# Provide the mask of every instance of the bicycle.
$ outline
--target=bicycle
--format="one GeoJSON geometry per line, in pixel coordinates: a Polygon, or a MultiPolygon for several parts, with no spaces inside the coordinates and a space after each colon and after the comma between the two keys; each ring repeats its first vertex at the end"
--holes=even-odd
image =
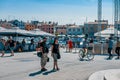
{"type": "Polygon", "coordinates": [[[92,52],[92,47],[89,47],[87,48],[88,50],[86,54],[82,48],[79,50],[79,54],[78,55],[81,61],[82,60],[86,57],[88,60],[93,60],[94,58],[94,54],[92,52]]]}

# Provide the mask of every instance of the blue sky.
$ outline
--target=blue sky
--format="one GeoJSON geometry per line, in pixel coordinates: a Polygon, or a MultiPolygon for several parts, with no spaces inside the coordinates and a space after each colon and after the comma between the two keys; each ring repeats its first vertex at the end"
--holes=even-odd
{"type": "MultiPolygon", "coordinates": [[[[67,24],[71,23],[82,24],[86,21],[86,17],[87,17],[87,21],[95,21],[93,20],[97,19],[97,0],[0,0],[0,18],[3,19],[11,20],[13,19],[17,19],[26,21],[31,20],[48,21],[55,21],[60,23],[58,24],[67,24]]],[[[103,0],[103,19],[108,19],[111,24],[113,21],[113,5],[112,0],[103,0]]]]}

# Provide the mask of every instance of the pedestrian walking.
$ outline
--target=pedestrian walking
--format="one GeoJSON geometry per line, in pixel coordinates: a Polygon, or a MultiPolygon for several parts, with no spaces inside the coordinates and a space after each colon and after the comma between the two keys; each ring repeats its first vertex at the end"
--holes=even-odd
{"type": "Polygon", "coordinates": [[[117,40],[116,47],[115,51],[117,55],[117,58],[115,59],[120,59],[120,40],[118,38],[117,40]]]}
{"type": "Polygon", "coordinates": [[[108,59],[110,59],[114,56],[112,55],[113,43],[112,38],[110,36],[108,43],[108,51],[109,55],[108,59]]]}
{"type": "Polygon", "coordinates": [[[70,52],[72,52],[73,44],[72,40],[69,39],[68,43],[69,51],[70,52]]]}
{"type": "Polygon", "coordinates": [[[31,39],[31,44],[30,42],[29,50],[32,51],[34,50],[34,39],[31,39]]]}
{"type": "Polygon", "coordinates": [[[10,37],[8,41],[10,52],[11,50],[11,55],[9,56],[14,56],[14,50],[16,46],[16,43],[13,39],[12,41],[12,37],[10,37]]]}
{"type": "Polygon", "coordinates": [[[51,51],[51,55],[53,58],[54,59],[53,70],[59,70],[59,69],[58,65],[57,60],[60,59],[60,53],[58,40],[56,37],[55,39],[51,49],[52,53],[51,51]]]}
{"type": "Polygon", "coordinates": [[[2,53],[1,57],[3,57],[5,53],[4,54],[5,48],[5,40],[1,38],[0,41],[0,52],[2,53]]]}
{"type": "Polygon", "coordinates": [[[21,44],[22,48],[22,51],[24,51],[26,47],[24,46],[26,46],[26,42],[24,38],[22,41],[22,46],[21,44]]]}
{"type": "Polygon", "coordinates": [[[46,70],[45,66],[48,60],[48,55],[47,57],[49,50],[46,43],[47,39],[45,36],[43,39],[43,43],[42,41],[40,45],[40,50],[42,51],[41,62],[41,71],[46,71],[47,69],[46,70]]]}

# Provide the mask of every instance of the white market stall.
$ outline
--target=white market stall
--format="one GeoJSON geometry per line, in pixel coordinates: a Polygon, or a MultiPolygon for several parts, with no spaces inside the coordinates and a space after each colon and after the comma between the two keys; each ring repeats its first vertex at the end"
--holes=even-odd
{"type": "Polygon", "coordinates": [[[31,31],[29,31],[37,35],[46,36],[50,37],[54,37],[55,35],[42,31],[39,29],[35,29],[31,31]]]}
{"type": "Polygon", "coordinates": [[[111,35],[116,35],[114,36],[120,37],[120,31],[114,28],[115,27],[112,27],[108,28],[102,31],[95,33],[94,36],[102,37],[106,37],[107,38],[111,36],[111,35]],[[117,34],[115,34],[115,33],[116,33],[117,34]]]}
{"type": "Polygon", "coordinates": [[[35,36],[37,35],[33,33],[25,30],[20,29],[17,27],[13,27],[15,28],[7,29],[0,29],[0,35],[9,36],[27,36],[32,37],[30,36],[35,36]]]}
{"type": "Polygon", "coordinates": [[[6,28],[0,27],[0,33],[2,30],[6,30],[6,28]]]}

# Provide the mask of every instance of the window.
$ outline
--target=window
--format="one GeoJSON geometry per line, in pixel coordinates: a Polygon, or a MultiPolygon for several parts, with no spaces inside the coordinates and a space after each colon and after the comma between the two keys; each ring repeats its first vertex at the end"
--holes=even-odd
{"type": "Polygon", "coordinates": [[[77,31],[80,31],[80,29],[77,29],[77,31]]]}
{"type": "Polygon", "coordinates": [[[75,28],[72,30],[75,31],[75,28]]]}
{"type": "Polygon", "coordinates": [[[71,29],[67,30],[70,31],[71,31],[71,29]]]}
{"type": "Polygon", "coordinates": [[[63,32],[59,33],[62,34],[63,34],[63,32]]]}
{"type": "Polygon", "coordinates": [[[89,28],[92,30],[90,31],[93,31],[93,27],[89,28]]]}

